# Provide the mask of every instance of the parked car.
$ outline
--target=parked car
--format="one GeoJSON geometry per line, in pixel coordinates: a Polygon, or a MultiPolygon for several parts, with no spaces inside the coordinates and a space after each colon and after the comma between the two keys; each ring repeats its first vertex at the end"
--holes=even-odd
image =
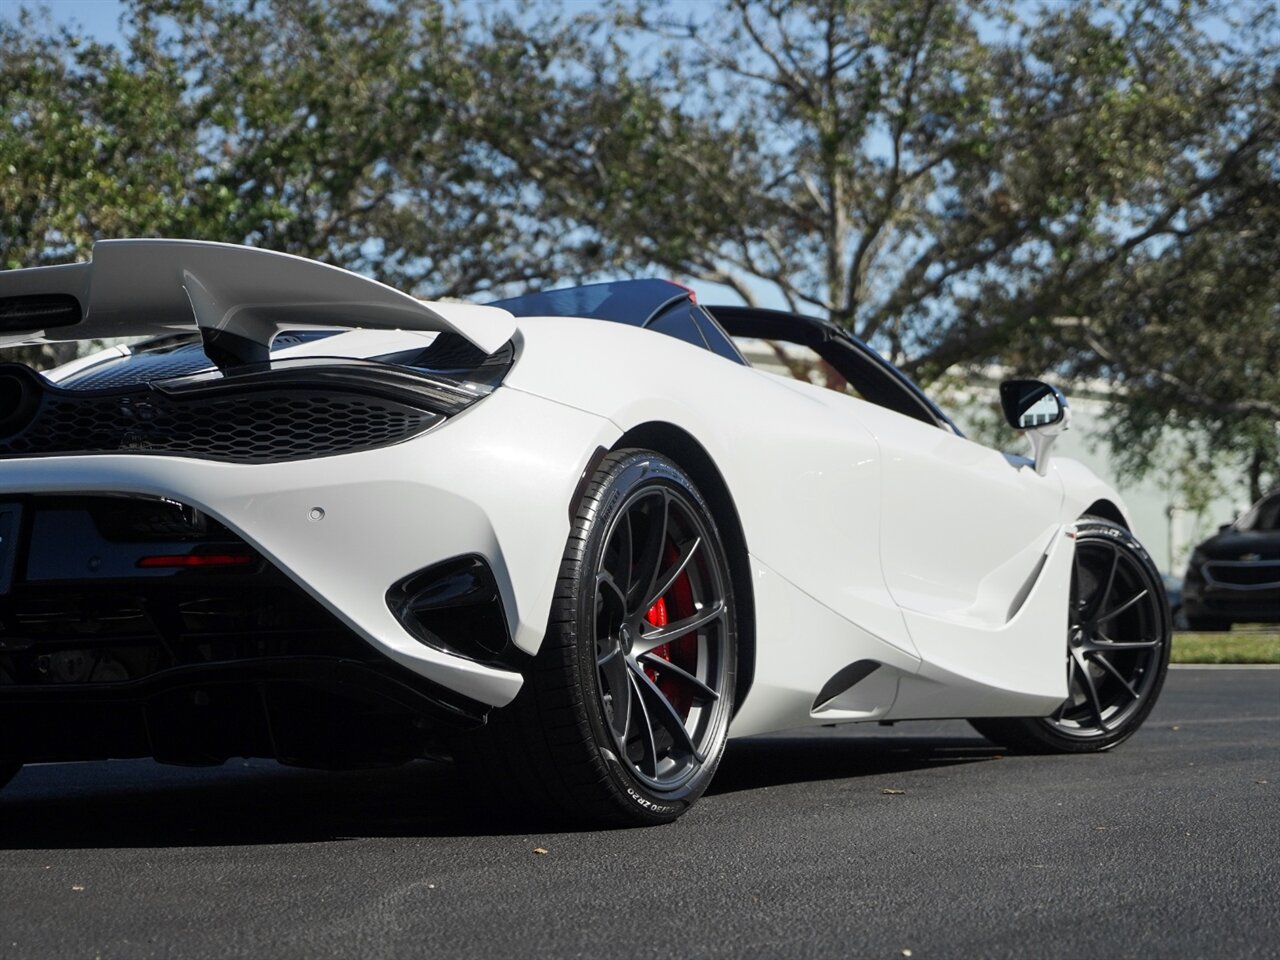
{"type": "Polygon", "coordinates": [[[1192,553],[1184,580],[1183,599],[1184,612],[1190,627],[1197,630],[1226,630],[1238,622],[1280,623],[1280,489],[1275,489],[1262,498],[1235,522],[1223,525],[1218,532],[1198,545],[1192,553]]]}
{"type": "Polygon", "coordinates": [[[447,750],[484,783],[482,794],[598,822],[648,824],[674,820],[708,787],[728,738],[824,723],[966,717],[986,736],[1014,749],[1074,753],[1108,750],[1138,730],[1160,692],[1169,655],[1169,614],[1159,573],[1129,528],[1121,498],[1081,464],[1049,451],[1071,414],[1063,394],[1041,381],[1006,381],[1000,392],[1007,419],[1032,440],[1033,457],[1004,454],[967,439],[903,373],[825,320],[741,307],[702,307],[684,287],[659,279],[593,284],[480,305],[421,301],[345,270],[287,255],[218,244],[143,239],[95,244],[92,262],[0,273],[0,344],[149,335],[43,374],[17,363],[0,368],[0,785],[23,763],[145,756],[190,765],[256,755],[319,768],[394,763],[447,750]],[[751,368],[734,345],[739,337],[808,346],[848,385],[840,392],[751,368]]]}
{"type": "Polygon", "coordinates": [[[1181,579],[1169,574],[1162,574],[1162,580],[1164,584],[1173,626],[1175,630],[1184,630],[1188,628],[1183,606],[1183,591],[1181,579]]]}

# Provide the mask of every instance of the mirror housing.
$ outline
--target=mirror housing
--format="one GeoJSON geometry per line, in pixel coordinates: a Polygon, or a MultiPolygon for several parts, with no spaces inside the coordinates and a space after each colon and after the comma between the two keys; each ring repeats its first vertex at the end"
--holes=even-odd
{"type": "Polygon", "coordinates": [[[1070,427],[1070,408],[1064,395],[1057,388],[1038,380],[1010,380],[1000,384],[1001,405],[1007,422],[1015,429],[1026,432],[1032,444],[1035,470],[1041,477],[1047,474],[1050,459],[1049,452],[1056,437],[1070,427]]]}

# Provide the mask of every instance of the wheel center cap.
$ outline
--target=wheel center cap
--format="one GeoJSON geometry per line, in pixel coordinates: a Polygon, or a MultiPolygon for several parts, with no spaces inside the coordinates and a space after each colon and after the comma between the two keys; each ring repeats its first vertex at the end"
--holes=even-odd
{"type": "Polygon", "coordinates": [[[625,624],[620,627],[619,636],[622,648],[626,652],[630,652],[632,645],[632,633],[631,628],[625,624]]]}

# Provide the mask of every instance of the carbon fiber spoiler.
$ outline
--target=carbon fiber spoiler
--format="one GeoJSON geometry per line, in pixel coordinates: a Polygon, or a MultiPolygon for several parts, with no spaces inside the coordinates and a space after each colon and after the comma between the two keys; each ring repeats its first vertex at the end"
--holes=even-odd
{"type": "Polygon", "coordinates": [[[198,328],[210,359],[221,368],[269,360],[270,340],[283,329],[376,328],[448,332],[460,335],[489,355],[513,336],[516,322],[508,311],[486,306],[422,301],[373,280],[336,267],[292,255],[231,244],[169,239],[102,240],[93,245],[91,260],[67,265],[0,271],[0,346],[47,342],[161,335],[198,328]]]}

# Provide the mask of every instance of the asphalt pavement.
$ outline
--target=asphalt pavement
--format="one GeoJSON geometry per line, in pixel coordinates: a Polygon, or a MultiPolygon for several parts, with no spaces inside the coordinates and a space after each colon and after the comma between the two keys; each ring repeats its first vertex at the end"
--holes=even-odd
{"type": "Polygon", "coordinates": [[[711,793],[687,816],[669,828],[532,834],[479,814],[450,766],[424,763],[386,772],[328,774],[291,770],[256,761],[194,771],[136,761],[28,767],[0,795],[0,957],[716,957],[1280,957],[1280,670],[1172,670],[1160,703],[1142,731],[1112,754],[1083,757],[1007,757],[959,722],[840,728],[732,742],[711,793]]]}

